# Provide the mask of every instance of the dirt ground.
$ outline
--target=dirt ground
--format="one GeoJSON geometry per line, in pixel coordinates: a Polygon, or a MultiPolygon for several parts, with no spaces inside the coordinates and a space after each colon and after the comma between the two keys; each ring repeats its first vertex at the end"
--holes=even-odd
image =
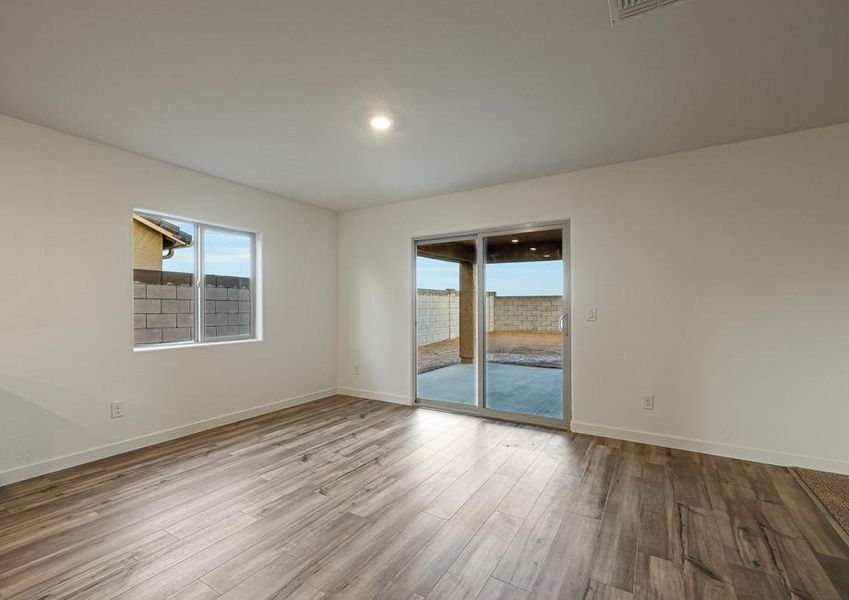
{"type": "MultiPolygon", "coordinates": [[[[562,368],[562,335],[557,333],[500,332],[489,332],[487,336],[487,361],[496,363],[553,368],[562,368]]],[[[455,339],[419,346],[417,364],[419,374],[459,363],[459,340],[455,339]]]]}

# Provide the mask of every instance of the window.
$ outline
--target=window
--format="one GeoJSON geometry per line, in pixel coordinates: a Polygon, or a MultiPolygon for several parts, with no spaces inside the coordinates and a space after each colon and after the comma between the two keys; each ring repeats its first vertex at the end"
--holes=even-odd
{"type": "Polygon", "coordinates": [[[137,210],[133,214],[134,346],[181,345],[217,341],[251,339],[256,337],[256,243],[254,234],[164,216],[137,210]]]}

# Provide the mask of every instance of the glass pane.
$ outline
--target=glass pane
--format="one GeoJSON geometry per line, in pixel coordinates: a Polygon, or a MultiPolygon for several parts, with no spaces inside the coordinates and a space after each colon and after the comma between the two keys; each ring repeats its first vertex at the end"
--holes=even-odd
{"type": "Polygon", "coordinates": [[[252,281],[252,269],[253,235],[205,229],[203,246],[204,294],[204,335],[206,339],[224,338],[252,335],[253,328],[252,281]]]}
{"type": "Polygon", "coordinates": [[[563,419],[563,335],[561,318],[564,314],[563,290],[562,229],[489,237],[485,239],[486,258],[485,269],[487,325],[485,375],[485,407],[489,409],[557,419],[563,419]]]}
{"type": "Polygon", "coordinates": [[[476,334],[477,324],[476,277],[476,245],[474,239],[458,241],[422,244],[418,246],[416,259],[417,297],[416,331],[417,337],[417,397],[422,399],[477,406],[476,334]]]}
{"type": "Polygon", "coordinates": [[[148,213],[135,212],[133,216],[134,344],[140,346],[192,341],[194,337],[194,296],[195,228],[194,224],[148,213]]]}

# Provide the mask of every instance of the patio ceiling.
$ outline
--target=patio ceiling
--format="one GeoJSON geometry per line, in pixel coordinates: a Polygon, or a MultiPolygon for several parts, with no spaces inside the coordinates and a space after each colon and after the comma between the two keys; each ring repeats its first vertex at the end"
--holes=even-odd
{"type": "MultiPolygon", "coordinates": [[[[562,260],[562,233],[560,229],[554,229],[517,234],[512,234],[486,237],[487,262],[491,264],[498,263],[562,260]]],[[[473,263],[476,259],[476,247],[474,239],[418,245],[418,256],[460,263],[473,263]]]]}

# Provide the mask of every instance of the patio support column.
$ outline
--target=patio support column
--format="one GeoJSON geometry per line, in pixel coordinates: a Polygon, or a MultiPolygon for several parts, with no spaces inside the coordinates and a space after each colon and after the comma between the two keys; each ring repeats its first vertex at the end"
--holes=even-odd
{"type": "Polygon", "coordinates": [[[475,350],[474,346],[475,332],[475,295],[474,262],[460,262],[459,277],[459,354],[461,362],[468,364],[474,361],[475,350]]]}

